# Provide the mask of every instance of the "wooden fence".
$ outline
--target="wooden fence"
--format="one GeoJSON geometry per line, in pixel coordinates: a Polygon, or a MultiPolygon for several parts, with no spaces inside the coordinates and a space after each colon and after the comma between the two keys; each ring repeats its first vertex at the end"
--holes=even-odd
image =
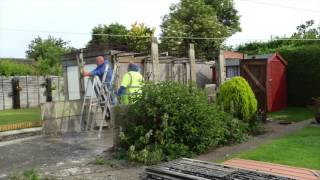
{"type": "Polygon", "coordinates": [[[4,125],[0,125],[0,132],[5,131],[15,130],[29,128],[35,127],[39,127],[42,126],[42,122],[40,119],[39,121],[27,122],[17,123],[4,125]]]}

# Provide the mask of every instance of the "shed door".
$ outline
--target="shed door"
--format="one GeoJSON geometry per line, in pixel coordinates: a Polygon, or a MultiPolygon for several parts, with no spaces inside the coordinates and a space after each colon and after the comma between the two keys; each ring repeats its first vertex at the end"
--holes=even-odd
{"type": "Polygon", "coordinates": [[[246,60],[248,61],[243,60],[241,63],[241,76],[245,78],[248,82],[253,90],[255,95],[258,102],[258,109],[259,109],[265,112],[267,111],[266,87],[266,61],[264,60],[246,60]]]}

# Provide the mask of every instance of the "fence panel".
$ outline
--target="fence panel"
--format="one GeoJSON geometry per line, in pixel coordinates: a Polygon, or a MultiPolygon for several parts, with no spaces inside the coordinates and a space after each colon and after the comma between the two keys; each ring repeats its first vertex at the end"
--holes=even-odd
{"type": "Polygon", "coordinates": [[[37,89],[41,88],[43,88],[38,85],[38,77],[36,76],[27,76],[28,92],[27,90],[28,94],[28,101],[29,107],[35,107],[39,105],[39,97],[38,92],[39,90],[37,89]]]}
{"type": "Polygon", "coordinates": [[[20,107],[23,108],[27,108],[28,106],[28,88],[27,81],[26,83],[27,77],[25,76],[20,76],[18,77],[19,81],[19,86],[22,88],[20,92],[20,107]]]}
{"type": "Polygon", "coordinates": [[[5,102],[4,104],[5,98],[3,86],[3,77],[0,77],[0,110],[6,109],[5,108],[5,102]]]}
{"type": "Polygon", "coordinates": [[[39,89],[38,93],[39,91],[39,104],[47,102],[46,101],[46,95],[45,97],[46,90],[45,88],[46,78],[42,76],[39,76],[39,84],[38,88],[39,86],[38,90],[39,89]]]}
{"type": "Polygon", "coordinates": [[[4,109],[12,109],[13,104],[12,100],[12,96],[10,96],[12,92],[12,78],[14,78],[10,76],[8,77],[3,78],[3,86],[4,102],[4,109]]]}
{"type": "MultiPolygon", "coordinates": [[[[20,96],[20,107],[23,108],[36,107],[40,104],[46,102],[46,89],[45,85],[46,81],[46,78],[52,78],[52,84],[54,88],[52,94],[53,92],[53,101],[60,101],[64,100],[64,82],[63,77],[53,76],[49,77],[37,76],[16,76],[19,80],[19,86],[21,87],[20,96]]],[[[12,86],[12,82],[13,76],[0,76],[0,110],[9,109],[13,109],[12,86]]]]}

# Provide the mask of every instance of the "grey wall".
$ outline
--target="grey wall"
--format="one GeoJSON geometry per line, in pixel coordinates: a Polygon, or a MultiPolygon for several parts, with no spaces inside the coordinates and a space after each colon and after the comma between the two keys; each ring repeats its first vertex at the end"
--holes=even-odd
{"type": "MultiPolygon", "coordinates": [[[[16,76],[19,80],[19,85],[22,89],[20,92],[20,102],[21,108],[36,107],[43,103],[47,102],[46,101],[45,91],[46,91],[45,87],[41,85],[44,84],[46,78],[52,78],[52,86],[56,89],[52,91],[53,98],[53,102],[54,101],[64,100],[64,93],[63,91],[64,87],[63,78],[56,76],[45,77],[41,76],[16,76]]],[[[13,76],[0,76],[0,110],[7,109],[12,109],[12,82],[13,76]]]]}

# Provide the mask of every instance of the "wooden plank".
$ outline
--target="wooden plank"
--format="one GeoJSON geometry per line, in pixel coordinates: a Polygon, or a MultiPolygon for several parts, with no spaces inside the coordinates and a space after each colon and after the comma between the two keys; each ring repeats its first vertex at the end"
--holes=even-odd
{"type": "Polygon", "coordinates": [[[194,176],[187,174],[182,173],[173,171],[171,171],[167,168],[161,167],[151,167],[147,169],[147,173],[149,171],[157,173],[162,173],[166,175],[177,177],[183,178],[183,179],[200,180],[207,180],[209,179],[205,178],[194,176]]]}
{"type": "Polygon", "coordinates": [[[284,176],[297,179],[314,180],[319,179],[312,170],[301,168],[287,166],[263,162],[249,160],[237,159],[232,159],[224,163],[225,165],[237,168],[256,171],[261,172],[269,173],[277,175],[284,176]]]}
{"type": "Polygon", "coordinates": [[[253,82],[254,80],[254,82],[263,92],[267,92],[266,91],[265,87],[261,84],[259,80],[256,79],[256,78],[251,72],[245,64],[242,66],[243,69],[248,75],[251,79],[253,82]]]}

